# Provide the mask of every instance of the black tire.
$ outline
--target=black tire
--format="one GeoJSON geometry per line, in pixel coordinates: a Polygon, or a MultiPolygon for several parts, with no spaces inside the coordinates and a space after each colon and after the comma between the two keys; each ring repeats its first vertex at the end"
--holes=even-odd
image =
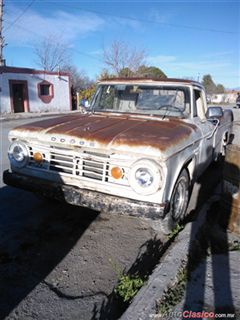
{"type": "Polygon", "coordinates": [[[183,169],[180,174],[174,187],[170,202],[170,207],[169,211],[166,216],[163,220],[163,226],[165,233],[170,233],[175,227],[175,226],[185,218],[189,199],[190,182],[188,172],[184,169],[183,169]]]}

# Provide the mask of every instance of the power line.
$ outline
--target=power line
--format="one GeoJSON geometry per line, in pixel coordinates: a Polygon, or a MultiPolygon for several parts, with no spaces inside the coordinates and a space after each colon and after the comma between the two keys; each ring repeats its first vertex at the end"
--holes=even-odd
{"type": "MultiPolygon", "coordinates": [[[[35,0],[35,1],[43,3],[56,3],[60,4],[64,6],[71,6],[71,8],[76,8],[86,12],[92,13],[104,16],[109,16],[111,17],[124,19],[137,22],[141,22],[153,24],[158,24],[176,28],[181,28],[195,30],[210,32],[218,33],[235,34],[239,34],[239,32],[223,30],[219,29],[211,28],[207,28],[195,26],[181,24],[169,23],[145,19],[129,17],[130,16],[125,16],[113,14],[108,14],[108,13],[95,10],[91,10],[82,8],[78,6],[72,6],[72,4],[74,4],[85,3],[85,2],[89,3],[89,1],[80,1],[76,0],[70,1],[49,0],[43,1],[35,0]]],[[[164,2],[166,1],[159,1],[157,0],[152,2],[164,2]]],[[[104,1],[101,0],[96,2],[107,2],[109,1],[104,1]]],[[[228,1],[231,2],[236,2],[236,0],[231,1],[231,0],[228,1]]],[[[131,1],[130,2],[134,3],[137,1],[131,1]]],[[[116,3],[119,1],[115,1],[112,3],[116,3]]],[[[90,3],[92,2],[93,3],[95,1],[90,1],[90,3]]]]}
{"type": "MultiPolygon", "coordinates": [[[[99,62],[102,62],[102,60],[89,54],[85,52],[80,51],[74,48],[69,48],[69,50],[70,50],[77,53],[77,54],[82,55],[99,62]]],[[[5,31],[9,30],[24,14],[36,0],[32,0],[29,4],[24,10],[12,23],[9,27],[5,28],[5,31]]],[[[34,35],[38,37],[45,38],[45,36],[41,34],[28,29],[22,26],[17,24],[17,27],[20,28],[25,31],[34,35]]],[[[0,45],[1,43],[1,37],[0,38],[0,45]]],[[[2,1],[4,0],[0,0],[0,4],[2,1]]],[[[1,32],[0,31],[0,36],[1,36],[1,32]]],[[[1,23],[1,19],[0,20],[1,23]]],[[[0,17],[1,18],[1,15],[0,17]]]]}
{"type": "MultiPolygon", "coordinates": [[[[75,48],[69,47],[68,46],[68,50],[69,50],[76,53],[80,55],[82,55],[99,62],[103,62],[102,61],[101,59],[94,56],[85,52],[79,50],[75,48]]],[[[24,27],[19,25],[17,25],[17,27],[25,31],[25,32],[33,34],[35,36],[39,37],[43,39],[45,39],[45,35],[44,35],[40,33],[35,32],[24,27]]]]}
{"type": "Polygon", "coordinates": [[[21,18],[26,12],[33,4],[36,0],[32,0],[23,10],[17,17],[17,19],[16,17],[6,29],[5,27],[5,31],[6,31],[13,27],[17,21],[21,19],[21,18]]]}
{"type": "MultiPolygon", "coordinates": [[[[239,32],[230,31],[217,29],[207,28],[200,27],[187,25],[177,24],[163,22],[157,21],[152,21],[145,19],[135,18],[127,16],[118,15],[110,14],[107,13],[94,10],[85,9],[78,7],[74,7],[76,8],[84,10],[83,11],[97,14],[105,16],[108,16],[118,18],[135,21],[137,22],[141,22],[153,24],[157,24],[164,25],[177,28],[193,29],[201,31],[213,32],[220,33],[235,34],[239,34],[239,32]]],[[[69,7],[69,2],[68,5],[69,7]]]]}
{"type": "MultiPolygon", "coordinates": [[[[221,32],[236,34],[238,34],[238,32],[223,31],[219,30],[203,28],[199,27],[194,27],[183,25],[164,23],[157,21],[151,21],[143,19],[140,19],[129,17],[118,15],[110,14],[102,12],[95,10],[87,10],[78,6],[71,6],[71,8],[76,8],[83,11],[101,15],[130,20],[144,22],[158,24],[166,25],[170,26],[186,28],[196,29],[204,31],[221,32]]],[[[19,16],[10,24],[8,22],[9,26],[4,30],[6,31],[10,29],[25,13],[32,5],[33,3],[37,1],[37,2],[40,0],[32,0],[19,16]]],[[[101,59],[84,52],[78,50],[74,48],[69,48],[69,50],[70,50],[77,53],[78,54],[86,56],[96,61],[102,61],[101,59]]],[[[21,26],[17,24],[17,27],[21,28],[27,32],[44,38],[44,36],[40,34],[21,26]]],[[[46,0],[48,1],[43,1],[41,0],[41,3],[54,2],[56,2],[52,0],[53,1],[46,0]]],[[[69,2],[65,4],[69,6],[69,4],[75,2],[79,2],[77,1],[69,1],[69,2]]],[[[59,3],[63,4],[63,2],[59,0],[58,4],[59,3]]]]}

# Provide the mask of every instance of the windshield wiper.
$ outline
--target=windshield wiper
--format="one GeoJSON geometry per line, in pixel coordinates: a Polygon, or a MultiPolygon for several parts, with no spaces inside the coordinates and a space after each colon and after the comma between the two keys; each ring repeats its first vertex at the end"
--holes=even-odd
{"type": "Polygon", "coordinates": [[[166,117],[168,112],[172,111],[176,111],[181,113],[182,116],[183,114],[183,110],[182,110],[175,106],[171,105],[163,105],[159,107],[158,110],[162,109],[166,109],[166,111],[162,118],[162,120],[166,117]]]}

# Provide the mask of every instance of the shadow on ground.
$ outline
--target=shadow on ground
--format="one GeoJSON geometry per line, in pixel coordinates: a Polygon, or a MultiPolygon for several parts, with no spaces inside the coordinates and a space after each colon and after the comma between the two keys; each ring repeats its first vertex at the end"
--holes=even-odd
{"type": "MultiPolygon", "coordinates": [[[[199,228],[197,222],[193,222],[191,231],[187,269],[187,279],[185,299],[183,311],[188,312],[201,312],[206,311],[218,314],[222,314],[222,319],[228,319],[227,314],[235,315],[235,310],[232,289],[230,262],[229,259],[229,250],[228,228],[232,211],[232,198],[229,194],[227,195],[223,192],[223,188],[220,189],[220,199],[212,204],[207,213],[206,220],[203,225],[199,228]],[[209,284],[209,276],[212,282],[210,291],[206,289],[209,284]],[[211,261],[211,269],[210,274],[208,265],[211,261]]],[[[220,181],[224,180],[223,172],[231,173],[233,177],[240,176],[239,172],[239,168],[230,163],[224,163],[222,167],[224,170],[219,170],[220,181]]],[[[197,206],[201,203],[206,191],[206,186],[201,179],[201,186],[198,198],[197,206]]],[[[230,318],[236,319],[234,316],[230,318]]]]}
{"type": "MultiPolygon", "coordinates": [[[[137,276],[143,279],[147,279],[149,275],[153,272],[153,270],[159,262],[165,248],[163,245],[162,241],[155,236],[155,237],[147,241],[143,244],[139,250],[138,256],[133,264],[128,271],[123,272],[130,276],[137,276]]],[[[107,300],[103,302],[100,308],[95,304],[91,320],[113,320],[118,319],[123,313],[129,305],[129,303],[124,303],[122,299],[113,290],[111,294],[107,297],[107,300]]]]}
{"type": "Polygon", "coordinates": [[[0,212],[0,297],[0,319],[3,319],[42,281],[69,252],[80,238],[98,214],[93,211],[71,206],[63,203],[53,202],[46,204],[44,201],[37,198],[31,193],[8,187],[4,187],[0,189],[0,201],[1,205],[0,212]]]}

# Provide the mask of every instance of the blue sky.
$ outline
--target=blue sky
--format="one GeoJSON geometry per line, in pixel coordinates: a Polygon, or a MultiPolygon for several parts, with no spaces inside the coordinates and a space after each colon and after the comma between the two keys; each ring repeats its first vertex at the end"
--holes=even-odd
{"type": "Polygon", "coordinates": [[[126,42],[130,46],[145,50],[147,56],[146,60],[147,64],[159,67],[170,77],[189,77],[200,80],[204,74],[211,74],[215,83],[220,83],[229,88],[240,87],[240,1],[170,1],[115,1],[47,0],[5,0],[4,15],[4,34],[7,45],[3,52],[8,65],[37,68],[34,52],[34,45],[45,37],[51,35],[65,42],[70,49],[73,63],[81,70],[91,78],[95,78],[104,67],[102,60],[103,48],[108,48],[114,40],[126,42]],[[13,23],[21,14],[23,15],[14,23],[13,23]]]}

